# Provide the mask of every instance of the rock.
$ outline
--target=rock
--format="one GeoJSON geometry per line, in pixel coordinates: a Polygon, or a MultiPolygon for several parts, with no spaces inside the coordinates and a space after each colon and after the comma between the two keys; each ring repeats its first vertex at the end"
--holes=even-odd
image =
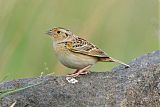
{"type": "Polygon", "coordinates": [[[152,53],[148,54],[136,59],[129,63],[130,68],[126,68],[122,65],[113,69],[112,72],[93,72],[87,75],[75,78],[79,82],[73,83],[68,82],[64,76],[47,76],[39,78],[21,79],[16,80],[2,83],[0,83],[0,90],[5,90],[10,88],[15,89],[28,86],[29,85],[40,83],[39,85],[36,85],[14,93],[7,95],[1,99],[0,103],[0,107],[8,107],[12,105],[16,101],[15,107],[160,107],[160,50],[152,53]]]}

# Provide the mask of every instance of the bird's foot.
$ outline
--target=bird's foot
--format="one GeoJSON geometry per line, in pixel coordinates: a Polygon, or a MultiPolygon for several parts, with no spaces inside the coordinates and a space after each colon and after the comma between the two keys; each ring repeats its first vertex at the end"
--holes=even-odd
{"type": "Polygon", "coordinates": [[[85,67],[84,68],[79,70],[78,68],[74,73],[73,73],[66,76],[76,77],[80,75],[84,75],[88,74],[87,70],[88,72],[87,68],[88,69],[92,66],[90,65],[89,65],[85,67]]]}
{"type": "Polygon", "coordinates": [[[75,72],[71,74],[66,75],[68,76],[73,77],[78,77],[80,75],[85,75],[91,72],[87,71],[84,71],[82,72],[75,72]]]}

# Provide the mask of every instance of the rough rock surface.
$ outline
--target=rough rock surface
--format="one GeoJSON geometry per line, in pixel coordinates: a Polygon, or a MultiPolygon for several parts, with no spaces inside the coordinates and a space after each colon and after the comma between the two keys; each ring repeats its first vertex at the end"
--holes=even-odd
{"type": "Polygon", "coordinates": [[[1,83],[0,84],[0,90],[3,90],[11,88],[18,88],[27,86],[30,84],[35,84],[39,82],[43,82],[41,84],[19,91],[8,95],[4,97],[0,100],[0,107],[8,107],[16,101],[15,107],[160,107],[160,51],[156,51],[136,59],[129,63],[132,68],[126,68],[122,65],[113,69],[112,72],[93,72],[88,75],[77,77],[78,82],[73,84],[68,82],[64,76],[60,77],[54,76],[47,76],[40,78],[22,79],[1,83]]]}

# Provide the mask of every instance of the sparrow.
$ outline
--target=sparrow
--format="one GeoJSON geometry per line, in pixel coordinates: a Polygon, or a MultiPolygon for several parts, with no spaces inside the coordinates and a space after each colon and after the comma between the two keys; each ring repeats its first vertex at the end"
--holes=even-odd
{"type": "Polygon", "coordinates": [[[88,41],[78,36],[69,30],[64,28],[59,27],[55,27],[57,28],[50,29],[47,33],[53,41],[53,47],[56,55],[59,61],[65,66],[72,69],[76,69],[75,73],[69,74],[66,76],[76,77],[83,74],[87,74],[89,72],[88,69],[98,62],[116,62],[120,64],[122,64],[127,67],[131,67],[127,64],[126,64],[123,62],[108,56],[107,54],[95,45],[88,41]]]}

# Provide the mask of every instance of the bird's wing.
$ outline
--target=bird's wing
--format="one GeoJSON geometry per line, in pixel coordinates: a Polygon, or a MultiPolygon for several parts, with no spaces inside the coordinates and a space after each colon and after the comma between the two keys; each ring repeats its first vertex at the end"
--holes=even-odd
{"type": "Polygon", "coordinates": [[[99,57],[108,57],[107,54],[100,49],[98,48],[94,45],[90,43],[84,39],[78,37],[73,40],[71,41],[66,41],[65,44],[68,49],[73,52],[82,54],[90,56],[99,57]]]}

